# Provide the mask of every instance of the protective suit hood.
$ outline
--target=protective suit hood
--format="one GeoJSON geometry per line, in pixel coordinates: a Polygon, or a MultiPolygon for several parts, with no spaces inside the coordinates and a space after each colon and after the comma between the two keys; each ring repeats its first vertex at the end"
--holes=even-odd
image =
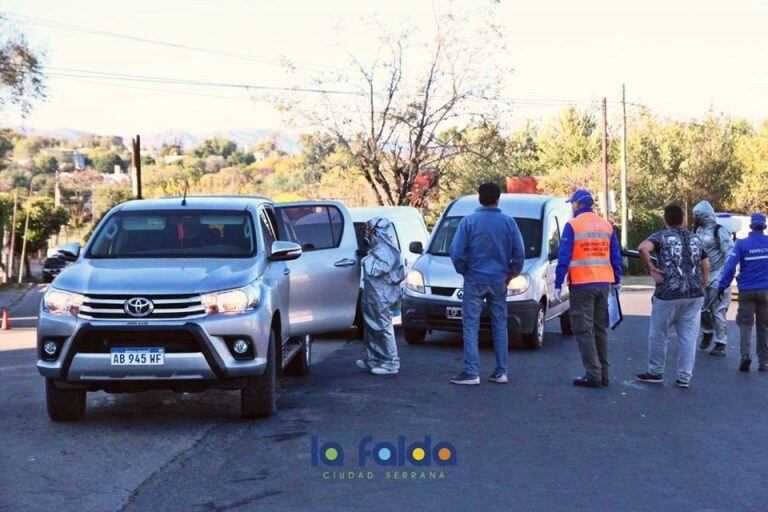
{"type": "Polygon", "coordinates": [[[370,235],[370,249],[363,262],[363,267],[366,277],[385,278],[391,283],[399,283],[404,279],[405,275],[400,252],[397,244],[393,227],[389,220],[377,217],[368,221],[368,225],[372,231],[370,235]]]}
{"type": "Polygon", "coordinates": [[[702,226],[713,226],[717,223],[716,220],[715,212],[712,206],[707,200],[703,200],[694,206],[693,211],[693,215],[698,224],[702,226]]]}

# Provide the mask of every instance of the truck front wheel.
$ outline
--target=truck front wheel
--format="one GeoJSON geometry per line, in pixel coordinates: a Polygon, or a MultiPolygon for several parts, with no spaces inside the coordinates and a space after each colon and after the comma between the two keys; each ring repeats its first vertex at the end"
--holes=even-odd
{"type": "Polygon", "coordinates": [[[272,416],[276,413],[277,385],[277,376],[275,350],[275,333],[273,329],[270,333],[268,345],[266,367],[262,375],[252,376],[248,378],[246,386],[241,391],[241,414],[243,418],[260,418],[272,416]]]}
{"type": "Polygon", "coordinates": [[[86,391],[83,389],[63,389],[57,388],[54,379],[50,378],[46,378],[46,403],[49,416],[53,421],[71,421],[83,419],[86,409],[86,391]]]}

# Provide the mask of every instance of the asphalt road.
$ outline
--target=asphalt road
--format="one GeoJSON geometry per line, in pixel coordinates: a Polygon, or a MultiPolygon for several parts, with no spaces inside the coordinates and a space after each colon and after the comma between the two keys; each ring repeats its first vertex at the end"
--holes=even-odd
{"type": "Polygon", "coordinates": [[[36,284],[24,294],[24,295],[9,311],[10,320],[12,328],[32,328],[36,327],[40,304],[43,295],[50,285],[47,284],[36,284]]]}
{"type": "MultiPolygon", "coordinates": [[[[451,386],[447,379],[461,368],[460,338],[450,335],[435,337],[425,347],[400,344],[402,371],[396,377],[377,377],[358,371],[353,363],[359,352],[359,343],[345,344],[314,366],[311,376],[284,380],[278,416],[262,421],[239,420],[237,393],[211,392],[201,395],[176,395],[164,392],[112,396],[101,393],[89,395],[85,422],[54,425],[44,413],[43,383],[34,370],[32,350],[0,351],[0,510],[162,511],[167,510],[521,510],[570,511],[765,510],[768,494],[765,482],[767,445],[768,374],[739,374],[735,326],[731,328],[731,345],[725,360],[700,353],[691,389],[676,389],[672,363],[664,386],[644,386],[634,381],[634,373],[644,370],[650,294],[629,292],[624,298],[625,322],[611,335],[612,386],[597,390],[574,388],[569,381],[582,370],[575,343],[550,324],[543,350],[512,352],[510,385],[483,384],[472,388],[451,386]],[[450,443],[455,466],[379,466],[368,457],[360,468],[357,448],[366,436],[374,437],[366,449],[386,440],[397,456],[399,435],[409,444],[430,437],[431,444],[450,443]],[[313,465],[313,436],[323,453],[332,441],[343,466],[313,465]]],[[[480,352],[483,374],[492,371],[493,351],[487,346],[480,352]]],[[[672,346],[669,363],[677,354],[672,346]]]]}

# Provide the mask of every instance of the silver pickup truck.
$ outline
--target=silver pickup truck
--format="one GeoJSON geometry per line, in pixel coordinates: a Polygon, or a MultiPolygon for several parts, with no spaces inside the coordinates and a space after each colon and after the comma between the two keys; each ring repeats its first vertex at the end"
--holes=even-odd
{"type": "Polygon", "coordinates": [[[195,196],[126,202],[109,211],[83,249],[75,248],[77,260],[56,277],[42,302],[37,334],[38,371],[46,380],[47,410],[53,421],[75,420],[84,417],[87,391],[129,392],[160,388],[181,391],[201,391],[212,387],[241,390],[241,414],[248,418],[270,416],[276,412],[276,383],[279,372],[301,376],[309,371],[312,335],[346,329],[354,323],[360,272],[354,227],[347,209],[337,202],[309,202],[278,204],[259,197],[195,196]]]}

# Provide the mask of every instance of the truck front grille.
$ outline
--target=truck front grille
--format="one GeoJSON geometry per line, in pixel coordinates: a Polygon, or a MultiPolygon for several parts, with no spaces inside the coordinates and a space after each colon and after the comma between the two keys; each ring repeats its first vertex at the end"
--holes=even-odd
{"type": "Polygon", "coordinates": [[[105,295],[87,295],[79,311],[79,317],[89,320],[186,320],[205,316],[205,309],[198,294],[171,295],[105,295]],[[138,298],[147,299],[152,303],[153,308],[150,314],[142,316],[138,315],[130,315],[126,310],[126,304],[129,300],[138,298]]]}
{"type": "Polygon", "coordinates": [[[125,348],[164,347],[166,353],[192,353],[201,351],[200,344],[198,340],[192,332],[185,330],[147,330],[143,329],[134,330],[94,329],[81,332],[74,341],[73,348],[77,353],[109,353],[111,349],[120,347],[125,348]]]}

